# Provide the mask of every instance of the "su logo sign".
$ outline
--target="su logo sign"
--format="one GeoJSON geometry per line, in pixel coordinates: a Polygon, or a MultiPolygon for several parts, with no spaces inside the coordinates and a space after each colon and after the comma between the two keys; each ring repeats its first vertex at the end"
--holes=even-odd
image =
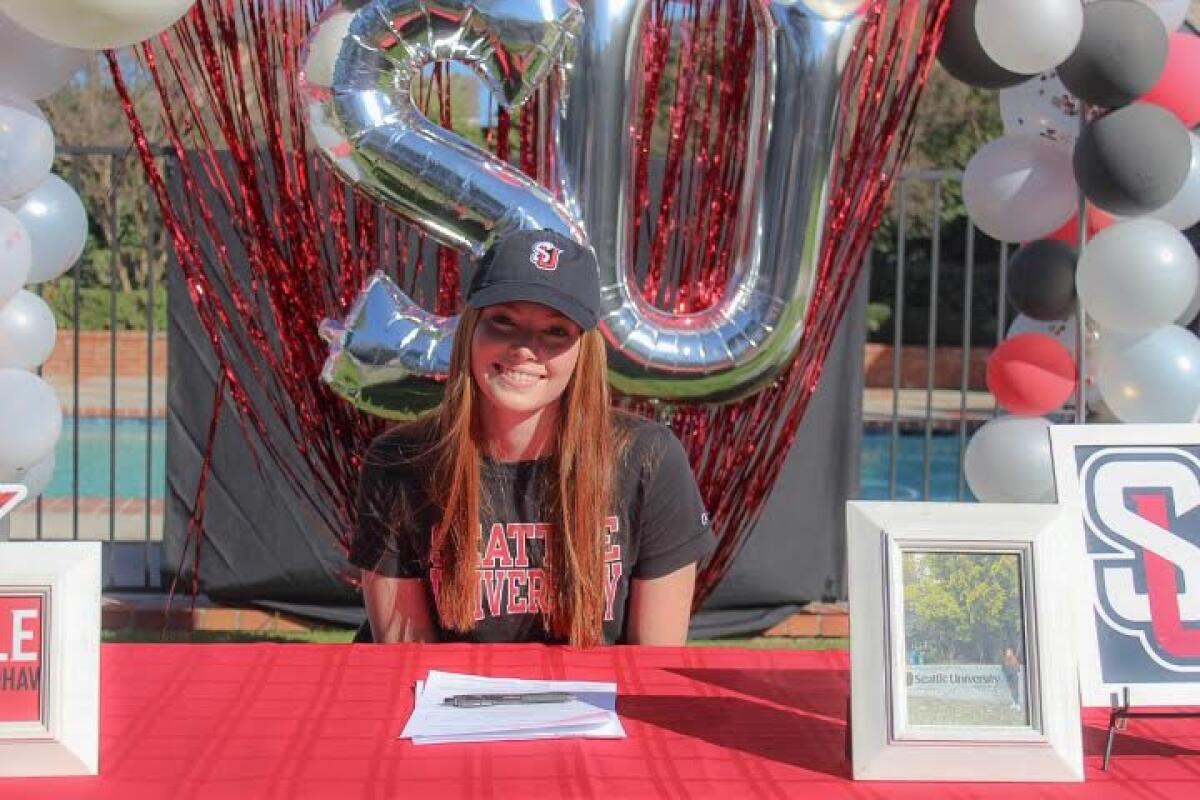
{"type": "Polygon", "coordinates": [[[1200,670],[1200,459],[1196,448],[1158,447],[1103,447],[1081,456],[1080,473],[1087,549],[1096,589],[1094,608],[1100,646],[1101,671],[1106,681],[1132,684],[1195,680],[1200,670]]]}

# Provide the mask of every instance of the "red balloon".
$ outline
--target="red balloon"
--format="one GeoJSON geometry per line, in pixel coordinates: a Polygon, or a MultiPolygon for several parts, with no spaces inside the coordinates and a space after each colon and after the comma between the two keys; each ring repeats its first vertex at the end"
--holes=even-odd
{"type": "MultiPolygon", "coordinates": [[[[1089,240],[1098,232],[1117,222],[1115,217],[1099,208],[1089,204],[1087,210],[1088,231],[1086,236],[1089,240]]],[[[1074,214],[1062,227],[1045,237],[1047,239],[1054,239],[1064,242],[1073,247],[1078,247],[1078,214],[1074,214]]]]}
{"type": "Polygon", "coordinates": [[[1061,407],[1073,392],[1076,384],[1076,364],[1069,350],[1058,340],[1045,334],[1031,332],[1017,335],[1001,343],[993,352],[988,360],[986,380],[988,388],[1001,406],[1014,414],[1040,416],[1061,407]]]}
{"type": "Polygon", "coordinates": [[[1166,66],[1157,84],[1140,99],[1144,101],[1157,104],[1176,114],[1188,128],[1195,127],[1200,121],[1200,93],[1197,86],[1197,78],[1200,74],[1200,37],[1190,33],[1178,32],[1170,35],[1166,66]]]}

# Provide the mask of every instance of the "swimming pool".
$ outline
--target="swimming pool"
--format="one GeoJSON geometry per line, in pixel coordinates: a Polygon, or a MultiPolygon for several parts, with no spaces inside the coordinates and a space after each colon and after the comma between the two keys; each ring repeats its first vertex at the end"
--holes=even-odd
{"type": "MultiPolygon", "coordinates": [[[[149,437],[151,451],[150,498],[164,497],[166,420],[118,419],[115,426],[116,454],[116,496],[120,498],[146,498],[146,450],[149,437]]],[[[108,419],[83,417],[79,422],[80,497],[110,497],[110,444],[113,432],[108,419]]],[[[860,497],[864,499],[888,499],[891,437],[889,428],[870,427],[863,431],[860,470],[860,497]]],[[[936,434],[932,437],[930,454],[931,488],[929,500],[958,500],[959,440],[955,434],[936,434]]],[[[922,432],[903,432],[898,440],[896,500],[922,500],[924,436],[922,432]]],[[[56,469],[54,477],[46,493],[46,497],[71,497],[73,492],[73,472],[74,420],[67,417],[56,450],[56,469]]],[[[964,487],[962,500],[974,500],[968,489],[964,487]]]]}
{"type": "MultiPolygon", "coordinates": [[[[114,428],[106,418],[79,418],[78,423],[80,497],[109,497],[114,479],[117,498],[147,498],[146,479],[147,438],[150,444],[151,469],[150,498],[162,498],[165,490],[165,450],[166,420],[117,419],[114,428]],[[115,473],[110,467],[110,449],[115,438],[115,473]]],[[[64,420],[62,434],[56,446],[55,474],[44,495],[49,498],[73,496],[74,470],[75,419],[67,416],[64,420]]]]}
{"type": "MultiPolygon", "coordinates": [[[[896,454],[896,500],[952,500],[975,501],[965,483],[959,496],[960,461],[959,456],[960,441],[957,433],[934,433],[930,443],[930,492],[927,498],[923,496],[925,436],[921,430],[900,433],[896,454]]],[[[863,433],[860,455],[860,498],[872,500],[894,499],[889,496],[890,457],[892,440],[889,428],[869,427],[863,433]]]]}

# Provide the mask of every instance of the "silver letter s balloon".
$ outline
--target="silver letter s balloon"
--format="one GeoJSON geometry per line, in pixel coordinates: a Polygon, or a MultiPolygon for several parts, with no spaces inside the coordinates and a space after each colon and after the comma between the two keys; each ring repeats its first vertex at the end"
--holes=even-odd
{"type": "MultiPolygon", "coordinates": [[[[692,314],[671,314],[649,306],[636,286],[629,233],[634,162],[629,131],[640,109],[641,37],[650,0],[591,0],[581,16],[574,2],[383,0],[367,3],[345,1],[331,8],[308,42],[305,79],[311,132],[342,176],[378,197],[438,239],[476,257],[497,237],[515,228],[548,227],[588,240],[599,257],[604,304],[601,326],[610,347],[610,375],[615,389],[628,395],[696,402],[728,401],[753,393],[777,377],[800,345],[822,244],[828,186],[839,123],[843,67],[857,27],[870,5],[856,0],[751,0],[758,36],[747,161],[729,284],[713,307],[692,314]],[[420,115],[410,99],[410,83],[422,65],[439,58],[470,64],[510,105],[520,104],[558,63],[569,71],[568,91],[552,135],[567,210],[535,182],[420,115]]],[[[455,319],[440,318],[417,307],[381,274],[376,276],[343,323],[326,323],[323,330],[333,349],[324,376],[339,393],[372,413],[396,417],[437,401],[429,383],[444,376],[455,319]]]]}
{"type": "MultiPolygon", "coordinates": [[[[415,106],[411,92],[423,66],[435,61],[458,60],[470,66],[507,105],[520,105],[560,64],[564,47],[580,22],[580,8],[571,0],[376,0],[372,2],[345,0],[330,7],[307,41],[301,83],[308,102],[308,125],[319,147],[343,178],[382,201],[436,239],[479,258],[498,237],[522,228],[551,228],[584,242],[583,230],[568,210],[528,176],[425,117],[415,106]]],[[[320,330],[332,349],[321,376],[334,390],[364,410],[381,416],[404,417],[437,404],[440,394],[438,383],[447,373],[456,320],[427,312],[400,291],[383,273],[377,273],[342,323],[326,320],[320,330]]]]}

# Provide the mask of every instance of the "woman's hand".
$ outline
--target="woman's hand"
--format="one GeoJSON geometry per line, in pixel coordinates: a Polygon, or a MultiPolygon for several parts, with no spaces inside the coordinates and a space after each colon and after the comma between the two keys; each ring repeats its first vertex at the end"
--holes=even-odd
{"type": "Polygon", "coordinates": [[[432,619],[428,592],[423,580],[408,578],[390,578],[363,569],[361,574],[365,608],[371,624],[374,641],[378,643],[421,642],[435,642],[437,638],[432,619]]]}
{"type": "Polygon", "coordinates": [[[644,580],[634,579],[630,582],[629,612],[626,638],[629,644],[679,646],[686,643],[697,565],[693,563],[662,577],[644,580]]]}

